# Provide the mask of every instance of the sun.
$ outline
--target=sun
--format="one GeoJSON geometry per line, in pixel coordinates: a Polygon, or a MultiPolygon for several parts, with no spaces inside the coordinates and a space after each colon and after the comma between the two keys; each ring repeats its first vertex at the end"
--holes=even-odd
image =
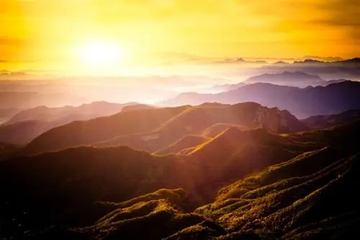
{"type": "Polygon", "coordinates": [[[87,42],[79,46],[78,53],[78,57],[80,58],[81,62],[91,67],[94,67],[115,66],[121,63],[124,59],[124,53],[123,49],[119,44],[115,42],[101,41],[90,41],[92,42],[87,42]]]}

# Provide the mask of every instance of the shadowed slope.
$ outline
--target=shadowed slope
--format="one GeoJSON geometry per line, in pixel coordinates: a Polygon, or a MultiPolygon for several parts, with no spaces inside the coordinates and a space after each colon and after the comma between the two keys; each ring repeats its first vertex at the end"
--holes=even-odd
{"type": "Polygon", "coordinates": [[[360,110],[350,110],[339,114],[331,115],[320,115],[314,116],[301,120],[301,122],[302,122],[312,129],[321,129],[349,123],[360,119],[360,110]]]}

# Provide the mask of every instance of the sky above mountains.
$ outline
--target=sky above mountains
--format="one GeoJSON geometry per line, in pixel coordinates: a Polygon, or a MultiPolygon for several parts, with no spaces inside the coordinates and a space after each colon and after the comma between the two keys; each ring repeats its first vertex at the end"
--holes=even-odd
{"type": "Polygon", "coordinates": [[[360,55],[360,17],[360,6],[356,0],[289,0],[265,1],[225,0],[221,1],[211,0],[134,0],[130,1],[108,0],[1,0],[0,19],[2,27],[0,35],[0,69],[61,69],[67,71],[89,71],[95,66],[103,72],[110,72],[114,69],[142,66],[147,67],[161,64],[176,65],[182,62],[197,60],[205,61],[209,58],[223,58],[241,56],[257,58],[286,58],[310,55],[350,58],[360,55]]]}

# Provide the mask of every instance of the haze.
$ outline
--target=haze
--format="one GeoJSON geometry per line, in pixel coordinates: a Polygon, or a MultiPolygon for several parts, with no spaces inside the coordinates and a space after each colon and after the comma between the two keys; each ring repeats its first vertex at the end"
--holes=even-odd
{"type": "Polygon", "coordinates": [[[331,56],[350,58],[360,55],[359,44],[359,5],[356,0],[328,0],[256,1],[230,0],[219,1],[207,0],[192,1],[186,0],[138,0],[134,1],[98,0],[66,0],[58,1],[36,0],[1,0],[0,18],[2,29],[0,36],[0,44],[1,68],[9,70],[22,70],[53,71],[64,74],[85,74],[94,69],[94,65],[89,66],[79,55],[79,49],[95,41],[99,45],[110,42],[123,52],[121,58],[113,58],[112,66],[92,72],[98,74],[138,74],[195,73],[200,70],[194,67],[194,61],[203,63],[213,59],[236,58],[240,57],[251,58],[301,58],[305,56],[331,56]]]}

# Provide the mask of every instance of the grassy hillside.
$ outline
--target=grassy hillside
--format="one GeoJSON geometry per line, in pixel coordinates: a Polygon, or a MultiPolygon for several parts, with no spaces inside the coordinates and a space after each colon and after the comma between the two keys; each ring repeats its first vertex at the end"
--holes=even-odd
{"type": "Polygon", "coordinates": [[[0,199],[0,237],[18,239],[117,239],[122,236],[126,239],[212,239],[238,239],[243,237],[285,239],[310,236],[328,236],[332,234],[343,237],[337,228],[346,229],[352,234],[359,218],[358,198],[355,190],[359,187],[359,141],[360,121],[330,129],[300,133],[275,134],[262,129],[243,131],[236,128],[229,128],[215,137],[198,146],[186,156],[169,155],[165,156],[155,156],[145,152],[133,150],[127,147],[105,148],[82,147],[7,160],[0,162],[0,185],[2,192],[0,199]]]}
{"type": "Polygon", "coordinates": [[[216,136],[227,129],[231,127],[233,127],[237,128],[241,130],[250,130],[244,126],[234,124],[224,123],[218,123],[209,127],[202,132],[202,135],[207,137],[211,137],[212,138],[216,136]]]}
{"type": "Polygon", "coordinates": [[[115,209],[100,219],[94,224],[88,227],[71,230],[93,239],[114,239],[124,237],[124,239],[188,239],[333,239],[347,239],[353,237],[357,232],[357,227],[360,222],[360,209],[358,205],[359,197],[354,189],[359,188],[360,155],[346,155],[342,152],[331,148],[323,148],[301,154],[286,162],[271,166],[258,173],[220,189],[218,196],[214,202],[200,207],[191,212],[182,209],[173,200],[182,203],[180,196],[187,196],[180,190],[163,190],[146,195],[124,202],[112,205],[115,209]],[[145,231],[138,231],[139,227],[145,231]]]}

